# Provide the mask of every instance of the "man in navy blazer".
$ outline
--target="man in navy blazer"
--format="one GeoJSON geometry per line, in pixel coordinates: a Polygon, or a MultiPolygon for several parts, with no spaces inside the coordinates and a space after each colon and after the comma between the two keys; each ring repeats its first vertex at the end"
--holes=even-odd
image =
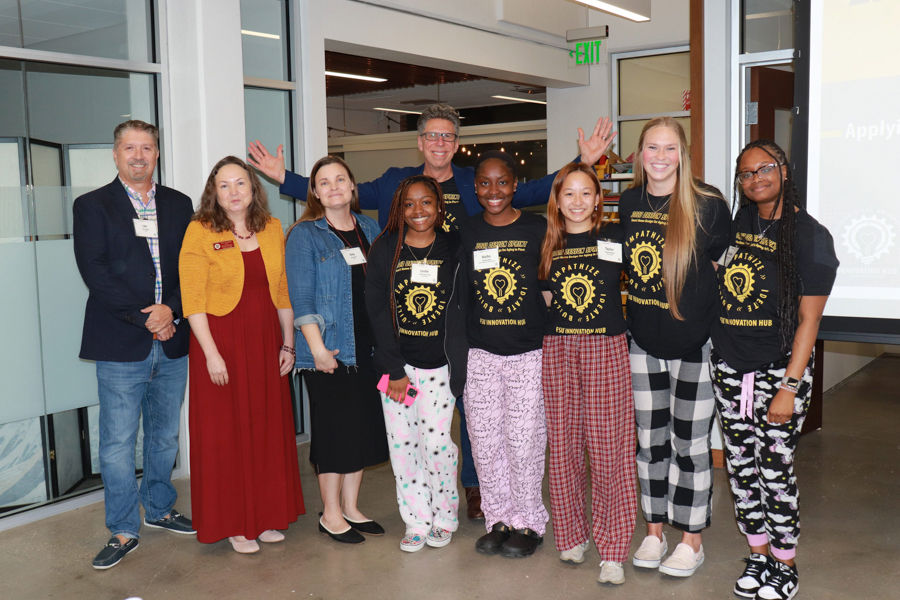
{"type": "MultiPolygon", "coordinates": [[[[449,105],[435,104],[425,109],[417,120],[418,148],[424,155],[424,164],[415,167],[389,168],[380,178],[357,185],[360,207],[367,210],[378,210],[380,227],[386,227],[393,196],[401,181],[411,176],[425,174],[440,182],[446,211],[444,227],[447,231],[459,229],[467,218],[483,211],[477,199],[473,167],[458,167],[451,162],[459,146],[460,121],[458,112],[449,105]]],[[[283,146],[279,146],[274,157],[258,140],[250,143],[248,162],[272,179],[281,183],[280,192],[302,200],[306,199],[310,179],[285,170],[283,146]]],[[[463,399],[459,398],[456,403],[460,414],[460,478],[466,494],[468,519],[479,519],[484,517],[480,507],[481,497],[466,426],[463,399]]],[[[610,134],[612,126],[610,119],[605,118],[598,121],[590,137],[586,140],[582,129],[578,128],[579,160],[594,165],[609,146],[616,134],[610,134]]],[[[518,184],[513,199],[513,207],[523,207],[547,203],[556,171],[542,178],[518,184]]]]}
{"type": "Polygon", "coordinates": [[[106,525],[113,536],[92,562],[95,569],[108,569],[137,547],[141,522],[139,504],[145,506],[144,525],[184,534],[194,534],[190,520],[173,509],[177,495],[170,477],[177,453],[180,413],[186,385],[189,338],[188,322],[182,318],[178,263],[182,240],[194,210],[188,196],[154,183],[152,176],[159,156],[157,127],[132,119],[115,128],[113,158],[119,173],[111,183],[79,197],[74,204],[74,248],[77,265],[88,290],[80,358],[96,361],[100,410],[100,467],[105,489],[106,525]],[[143,413],[143,479],[138,492],[134,458],[139,419],[143,413]]]}

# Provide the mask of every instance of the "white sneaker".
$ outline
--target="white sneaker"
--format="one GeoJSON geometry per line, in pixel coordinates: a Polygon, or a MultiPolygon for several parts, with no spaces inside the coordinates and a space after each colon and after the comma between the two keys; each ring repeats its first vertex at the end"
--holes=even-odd
{"type": "Polygon", "coordinates": [[[625,582],[624,571],[621,563],[606,561],[600,562],[601,571],[597,582],[604,583],[610,583],[615,585],[619,585],[625,582]]]}
{"type": "Polygon", "coordinates": [[[426,538],[426,545],[437,548],[445,546],[451,542],[452,536],[452,532],[451,532],[439,527],[432,527],[426,538]]]}
{"type": "Polygon", "coordinates": [[[584,554],[589,545],[589,541],[586,541],[568,550],[561,551],[560,558],[561,561],[576,564],[580,564],[584,562],[584,554]]]}
{"type": "Polygon", "coordinates": [[[690,545],[683,543],[679,543],[671,556],[659,566],[659,572],[677,577],[690,577],[704,561],[704,556],[702,544],[698,552],[694,552],[690,545]]]}
{"type": "Polygon", "coordinates": [[[416,552],[424,548],[426,543],[426,536],[416,533],[408,533],[402,538],[400,546],[401,550],[405,552],[416,552]]]}
{"type": "Polygon", "coordinates": [[[661,540],[655,536],[649,535],[644,539],[639,549],[634,553],[632,562],[634,566],[638,567],[655,569],[659,567],[662,559],[666,554],[668,549],[666,539],[663,532],[661,540]]]}

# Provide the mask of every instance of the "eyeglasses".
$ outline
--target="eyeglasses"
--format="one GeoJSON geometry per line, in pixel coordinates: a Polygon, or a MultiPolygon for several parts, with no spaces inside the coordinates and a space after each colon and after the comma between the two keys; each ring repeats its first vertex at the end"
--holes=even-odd
{"type": "Polygon", "coordinates": [[[736,177],[742,183],[747,183],[753,180],[754,176],[758,176],[760,178],[767,176],[774,172],[780,165],[772,163],[765,165],[756,170],[739,172],[736,177]]]}
{"type": "Polygon", "coordinates": [[[439,137],[443,139],[446,142],[450,143],[454,142],[458,139],[459,135],[452,133],[428,132],[424,132],[422,135],[426,140],[431,141],[437,141],[439,137]]]}

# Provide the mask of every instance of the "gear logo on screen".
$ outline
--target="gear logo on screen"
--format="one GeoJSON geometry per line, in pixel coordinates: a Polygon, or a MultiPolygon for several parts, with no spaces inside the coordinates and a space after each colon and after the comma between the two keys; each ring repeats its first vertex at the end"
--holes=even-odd
{"type": "Polygon", "coordinates": [[[843,244],[850,253],[864,264],[870,264],[889,252],[890,247],[894,245],[895,236],[892,225],[884,219],[874,216],[864,216],[852,220],[844,229],[843,236],[843,244]]]}

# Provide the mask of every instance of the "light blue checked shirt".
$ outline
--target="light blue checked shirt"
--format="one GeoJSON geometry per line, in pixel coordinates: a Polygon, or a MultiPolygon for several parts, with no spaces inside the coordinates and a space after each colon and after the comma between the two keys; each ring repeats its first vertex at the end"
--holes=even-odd
{"type": "MultiPolygon", "coordinates": [[[[120,178],[120,181],[124,187],[129,198],[139,218],[143,220],[157,220],[157,212],[155,200],[156,190],[156,185],[154,181],[151,188],[147,194],[148,200],[146,206],[140,193],[131,188],[120,178]]],[[[159,238],[146,238],[150,250],[156,273],[155,288],[155,304],[162,304],[162,279],[160,265],[160,259],[159,238]]]]}

